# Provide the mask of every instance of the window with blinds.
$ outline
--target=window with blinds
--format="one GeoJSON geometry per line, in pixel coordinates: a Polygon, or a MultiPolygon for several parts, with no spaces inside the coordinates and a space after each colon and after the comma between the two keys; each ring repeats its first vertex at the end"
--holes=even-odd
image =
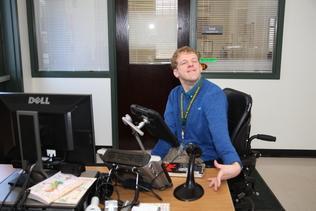
{"type": "Polygon", "coordinates": [[[274,55],[276,52],[277,30],[277,26],[279,15],[279,0],[196,0],[195,8],[196,10],[195,20],[196,26],[194,45],[201,55],[201,61],[208,66],[205,72],[214,73],[255,73],[268,74],[273,72],[274,55]]]}
{"type": "Polygon", "coordinates": [[[128,23],[129,45],[129,64],[157,64],[168,63],[173,53],[177,47],[177,0],[128,0],[128,23]]]}
{"type": "Polygon", "coordinates": [[[87,71],[91,72],[98,71],[108,71],[109,67],[108,36],[107,0],[44,0],[33,0],[33,11],[35,27],[34,31],[36,38],[36,47],[38,71],[87,71]]]}

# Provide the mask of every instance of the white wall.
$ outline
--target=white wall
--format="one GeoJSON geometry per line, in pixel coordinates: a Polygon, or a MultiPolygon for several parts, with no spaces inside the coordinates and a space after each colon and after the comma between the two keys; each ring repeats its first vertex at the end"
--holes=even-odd
{"type": "MultiPolygon", "coordinates": [[[[239,80],[217,79],[213,81],[222,87],[230,87],[244,91],[252,95],[254,102],[253,109],[252,130],[252,134],[261,133],[265,133],[277,136],[277,143],[259,142],[254,142],[253,146],[257,148],[284,149],[297,149],[316,150],[316,114],[315,110],[316,106],[316,86],[313,82],[316,77],[315,67],[316,53],[316,25],[314,22],[316,19],[316,0],[286,0],[283,40],[283,44],[281,70],[281,80],[239,80]]],[[[18,1],[21,41],[22,59],[25,91],[29,92],[92,93],[94,102],[94,111],[96,135],[96,145],[111,145],[112,136],[111,129],[111,116],[110,79],[90,79],[86,78],[80,79],[44,78],[31,78],[30,71],[30,64],[27,31],[25,1],[18,1]]]]}
{"type": "Polygon", "coordinates": [[[31,70],[29,48],[28,32],[27,31],[26,1],[18,1],[19,26],[20,28],[21,52],[23,74],[24,90],[25,92],[42,93],[57,93],[92,94],[94,118],[95,140],[96,145],[112,145],[111,104],[111,80],[108,78],[31,78],[31,70]]]}
{"type": "Polygon", "coordinates": [[[316,18],[316,0],[303,0],[299,1],[293,0],[286,0],[283,37],[282,61],[281,66],[281,80],[212,80],[222,87],[230,87],[242,90],[252,95],[254,103],[253,108],[252,133],[265,133],[277,136],[277,142],[273,143],[261,142],[254,142],[254,147],[261,148],[290,149],[305,149],[316,150],[316,114],[315,110],[316,106],[316,87],[315,83],[316,73],[315,65],[316,55],[316,26],[315,22],[316,18]]]}

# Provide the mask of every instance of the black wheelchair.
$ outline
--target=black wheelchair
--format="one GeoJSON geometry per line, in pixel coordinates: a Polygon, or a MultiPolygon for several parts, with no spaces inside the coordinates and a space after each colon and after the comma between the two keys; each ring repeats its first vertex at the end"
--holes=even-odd
{"type": "Polygon", "coordinates": [[[229,180],[228,183],[235,208],[237,211],[246,210],[255,210],[255,205],[251,197],[260,197],[260,193],[256,191],[256,182],[252,174],[254,172],[256,165],[256,160],[261,156],[260,152],[256,151],[251,148],[251,142],[256,139],[275,142],[277,137],[262,134],[258,134],[250,136],[251,124],[251,118],[252,98],[249,94],[230,88],[226,88],[222,91],[226,94],[228,103],[228,124],[230,137],[233,144],[242,161],[243,168],[239,176],[229,180]]]}

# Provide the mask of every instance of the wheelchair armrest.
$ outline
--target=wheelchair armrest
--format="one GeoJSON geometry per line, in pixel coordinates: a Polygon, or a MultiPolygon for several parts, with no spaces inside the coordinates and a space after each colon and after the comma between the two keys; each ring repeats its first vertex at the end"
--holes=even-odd
{"type": "MultiPolygon", "coordinates": [[[[267,135],[263,134],[255,134],[257,135],[252,135],[252,136],[248,138],[247,143],[247,149],[246,154],[250,155],[252,151],[251,148],[251,144],[252,140],[257,139],[265,141],[275,142],[276,141],[276,137],[274,136],[267,135]]],[[[259,156],[260,158],[260,153],[258,154],[256,154],[257,159],[259,156]]]]}
{"type": "Polygon", "coordinates": [[[276,137],[274,136],[262,134],[258,134],[251,136],[248,140],[249,145],[252,143],[250,142],[254,139],[257,139],[265,141],[275,142],[276,141],[276,137]]]}
{"type": "Polygon", "coordinates": [[[274,136],[262,134],[257,134],[257,139],[258,139],[266,141],[275,142],[276,141],[276,137],[274,136]]]}

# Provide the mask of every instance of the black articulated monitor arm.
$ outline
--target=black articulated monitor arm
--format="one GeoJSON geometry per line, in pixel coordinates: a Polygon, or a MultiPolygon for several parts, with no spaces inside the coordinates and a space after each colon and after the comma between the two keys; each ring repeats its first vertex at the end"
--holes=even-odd
{"type": "Polygon", "coordinates": [[[131,113],[139,119],[143,120],[142,121],[138,126],[137,128],[145,127],[146,129],[153,137],[167,141],[172,147],[178,147],[179,145],[177,138],[171,131],[161,116],[157,111],[138,105],[134,104],[130,105],[131,113]]]}
{"type": "Polygon", "coordinates": [[[149,123],[147,119],[145,118],[137,125],[134,124],[132,119],[130,115],[126,114],[123,118],[122,116],[122,120],[124,124],[130,126],[131,130],[132,128],[132,133],[136,139],[140,147],[143,152],[147,152],[146,151],[144,147],[140,138],[140,134],[142,137],[144,134],[145,133],[141,130],[145,125],[145,124],[149,123]]]}

